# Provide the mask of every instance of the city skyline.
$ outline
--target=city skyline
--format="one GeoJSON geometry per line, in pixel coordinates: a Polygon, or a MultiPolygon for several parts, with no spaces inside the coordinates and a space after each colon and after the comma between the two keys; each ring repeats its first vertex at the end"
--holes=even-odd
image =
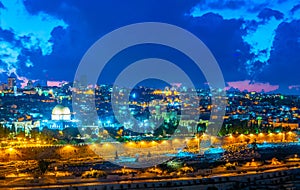
{"type": "Polygon", "coordinates": [[[87,0],[0,0],[0,188],[9,189],[152,189],[198,189],[205,190],[300,189],[300,82],[299,78],[300,58],[300,0],[255,0],[251,1],[231,0],[143,0],[111,0],[107,1],[87,0]]]}
{"type": "MultiPolygon", "coordinates": [[[[73,81],[75,72],[80,61],[85,52],[93,43],[104,35],[122,26],[139,22],[165,22],[179,26],[191,32],[204,42],[214,55],[222,70],[227,87],[250,91],[293,94],[300,94],[297,74],[300,58],[298,54],[300,47],[300,20],[300,5],[298,1],[253,1],[249,2],[235,1],[213,1],[207,2],[192,1],[188,2],[174,1],[166,1],[162,2],[154,1],[145,3],[136,1],[124,2],[104,2],[90,1],[89,6],[85,6],[86,2],[82,1],[73,2],[69,1],[63,1],[43,2],[31,0],[24,1],[0,1],[1,18],[0,27],[0,44],[3,48],[0,52],[0,81],[6,81],[7,76],[13,73],[17,76],[18,82],[26,84],[28,80],[37,81],[42,84],[47,84],[47,82],[73,81]]],[[[129,48],[119,53],[108,63],[99,80],[101,84],[111,84],[119,73],[130,64],[137,60],[150,57],[158,57],[172,61],[179,66],[192,78],[193,82],[200,86],[206,82],[201,72],[194,69],[192,60],[170,48],[146,44],[129,48]]]]}

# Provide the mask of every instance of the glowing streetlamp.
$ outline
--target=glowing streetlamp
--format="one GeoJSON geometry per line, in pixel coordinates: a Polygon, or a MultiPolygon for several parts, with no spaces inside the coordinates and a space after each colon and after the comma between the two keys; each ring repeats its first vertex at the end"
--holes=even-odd
{"type": "Polygon", "coordinates": [[[231,134],[229,135],[230,143],[234,143],[233,142],[234,138],[233,140],[233,135],[231,134]]]}

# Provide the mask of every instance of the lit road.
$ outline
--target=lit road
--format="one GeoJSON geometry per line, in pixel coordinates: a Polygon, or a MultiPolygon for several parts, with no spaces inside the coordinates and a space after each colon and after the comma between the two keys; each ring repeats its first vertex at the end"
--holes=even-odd
{"type": "MultiPolygon", "coordinates": [[[[52,181],[53,185],[41,185],[32,183],[32,184],[21,185],[20,182],[24,182],[25,178],[18,178],[12,181],[7,182],[4,186],[0,187],[2,189],[12,188],[15,189],[49,189],[64,188],[80,186],[82,187],[89,186],[109,185],[118,184],[127,184],[140,183],[138,184],[144,183],[157,182],[164,181],[162,182],[175,181],[181,181],[201,179],[211,178],[224,177],[244,176],[258,174],[256,171],[249,170],[251,171],[243,170],[248,172],[239,174],[235,172],[228,173],[227,171],[223,171],[226,173],[213,174],[206,177],[197,176],[195,177],[175,177],[171,178],[166,176],[167,177],[161,177],[154,179],[132,178],[124,179],[120,181],[100,181],[96,179],[69,179],[65,180],[61,179],[57,179],[52,181]]],[[[292,165],[283,165],[281,166],[275,166],[278,168],[266,168],[263,172],[258,173],[264,173],[291,170],[287,167],[292,165]]],[[[292,167],[295,169],[300,167],[292,167]]]]}

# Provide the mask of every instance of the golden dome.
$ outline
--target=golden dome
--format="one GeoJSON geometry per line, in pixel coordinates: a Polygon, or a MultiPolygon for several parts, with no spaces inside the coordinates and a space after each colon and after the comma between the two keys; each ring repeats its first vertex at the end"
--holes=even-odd
{"type": "Polygon", "coordinates": [[[62,110],[62,114],[65,115],[70,115],[71,113],[69,108],[68,107],[64,107],[62,110]]]}
{"type": "Polygon", "coordinates": [[[52,120],[70,120],[71,118],[71,112],[69,108],[67,107],[65,107],[61,105],[57,105],[53,108],[52,113],[52,120]]]}
{"type": "Polygon", "coordinates": [[[64,107],[61,105],[57,105],[53,108],[52,113],[52,114],[57,115],[59,115],[63,113],[63,111],[64,107]]]}

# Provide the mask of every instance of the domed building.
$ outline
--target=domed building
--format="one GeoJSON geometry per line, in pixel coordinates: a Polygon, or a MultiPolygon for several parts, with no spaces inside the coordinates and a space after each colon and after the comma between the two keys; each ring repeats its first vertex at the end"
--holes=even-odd
{"type": "Polygon", "coordinates": [[[46,127],[49,129],[58,130],[62,130],[69,127],[77,127],[79,121],[77,120],[73,120],[71,116],[72,114],[69,108],[64,106],[60,104],[57,104],[52,110],[51,116],[51,120],[45,119],[46,120],[41,120],[40,126],[39,127],[40,131],[43,130],[44,127],[46,127]]]}
{"type": "Polygon", "coordinates": [[[66,121],[70,121],[71,119],[71,113],[69,108],[67,107],[65,107],[61,105],[57,105],[53,108],[52,113],[52,117],[51,115],[52,120],[57,121],[62,121],[60,120],[66,121]]]}

